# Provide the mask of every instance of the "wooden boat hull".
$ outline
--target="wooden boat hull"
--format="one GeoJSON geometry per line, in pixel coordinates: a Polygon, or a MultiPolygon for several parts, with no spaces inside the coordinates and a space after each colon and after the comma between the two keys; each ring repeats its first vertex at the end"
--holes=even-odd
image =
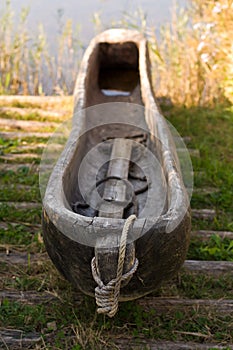
{"type": "Polygon", "coordinates": [[[156,290],[163,281],[172,278],[184,262],[189,243],[190,221],[189,203],[186,190],[183,183],[175,148],[168,128],[156,105],[151,86],[149,71],[149,60],[146,40],[136,31],[114,29],[105,32],[95,38],[91,43],[85,54],[76,84],[73,128],[67,144],[51,175],[44,198],[42,220],[45,246],[53,262],[58,269],[74,286],[86,294],[94,296],[96,284],[92,276],[91,263],[94,256],[98,254],[98,265],[105,283],[114,278],[116,270],[119,238],[124,226],[125,218],[103,216],[97,216],[90,206],[86,209],[79,208],[75,211],[72,203],[81,198],[81,191],[87,192],[96,174],[101,177],[101,171],[97,173],[99,167],[104,171],[112,141],[116,138],[141,139],[146,133],[146,143],[139,147],[132,142],[132,161],[132,169],[148,171],[147,193],[139,194],[137,218],[127,244],[124,272],[130,269],[136,256],[139,262],[138,268],[126,285],[122,285],[119,300],[123,301],[137,298],[156,290]],[[117,89],[122,77],[129,93],[124,91],[116,96],[108,93],[109,87],[113,90],[117,89]],[[96,150],[95,146],[100,144],[108,149],[96,150]],[[149,149],[149,153],[140,153],[142,147],[149,149]],[[97,152],[100,162],[100,167],[95,161],[97,152]],[[158,160],[160,166],[153,166],[154,159],[158,160]],[[77,172],[84,174],[77,178],[77,172]]]}

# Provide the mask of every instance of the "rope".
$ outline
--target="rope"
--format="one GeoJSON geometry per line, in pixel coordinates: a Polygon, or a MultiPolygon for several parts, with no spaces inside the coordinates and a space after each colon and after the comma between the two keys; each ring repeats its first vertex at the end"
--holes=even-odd
{"type": "Polygon", "coordinates": [[[111,280],[106,286],[100,279],[97,269],[95,256],[92,260],[91,265],[93,278],[98,285],[95,289],[95,294],[96,304],[100,307],[97,309],[97,313],[106,314],[110,317],[113,317],[116,313],[118,309],[118,298],[119,300],[121,282],[122,282],[133,276],[138,266],[138,259],[135,257],[134,264],[132,267],[127,273],[123,274],[123,269],[125,258],[127,239],[128,233],[136,218],[136,215],[132,215],[127,218],[125,223],[123,229],[120,242],[119,251],[117,271],[116,278],[111,280]]]}

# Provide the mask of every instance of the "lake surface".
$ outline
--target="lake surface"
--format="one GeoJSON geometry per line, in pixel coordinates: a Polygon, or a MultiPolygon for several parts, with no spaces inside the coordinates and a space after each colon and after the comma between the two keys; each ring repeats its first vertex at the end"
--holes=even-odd
{"type": "MultiPolygon", "coordinates": [[[[58,19],[58,11],[61,10],[62,14],[62,21],[65,22],[67,18],[72,19],[74,26],[79,25],[80,27],[80,38],[83,44],[86,46],[95,33],[95,27],[93,22],[94,14],[98,14],[105,26],[110,26],[113,21],[118,21],[123,18],[123,13],[131,14],[135,13],[140,8],[147,16],[147,21],[149,25],[158,29],[164,22],[170,21],[174,0],[116,0],[86,0],[82,1],[78,0],[70,0],[66,1],[62,0],[11,0],[12,7],[15,13],[15,20],[19,19],[20,8],[30,6],[30,13],[28,19],[28,26],[32,32],[36,32],[39,24],[42,23],[51,46],[53,46],[55,38],[59,30],[58,19]]],[[[185,6],[188,0],[176,0],[177,6],[185,6]]],[[[4,4],[6,0],[0,0],[0,9],[4,4]]]]}

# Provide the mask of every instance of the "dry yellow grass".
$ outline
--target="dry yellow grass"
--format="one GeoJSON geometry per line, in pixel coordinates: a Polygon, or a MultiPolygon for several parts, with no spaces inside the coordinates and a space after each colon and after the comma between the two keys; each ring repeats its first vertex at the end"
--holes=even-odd
{"type": "Polygon", "coordinates": [[[233,102],[233,46],[232,42],[233,30],[233,0],[221,0],[217,1],[209,0],[192,0],[188,10],[181,9],[178,13],[174,9],[172,24],[164,27],[161,31],[161,40],[158,42],[155,35],[151,32],[151,55],[153,64],[154,80],[155,88],[158,94],[162,96],[168,96],[175,103],[190,105],[208,105],[222,102],[227,99],[233,102]]]}

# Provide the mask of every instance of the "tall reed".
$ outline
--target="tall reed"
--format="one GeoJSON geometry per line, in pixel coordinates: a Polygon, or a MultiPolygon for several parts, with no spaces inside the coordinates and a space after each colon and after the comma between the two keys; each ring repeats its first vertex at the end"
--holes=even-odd
{"type": "MultiPolygon", "coordinates": [[[[146,16],[141,8],[133,13],[123,13],[121,21],[115,22],[109,22],[106,26],[103,22],[99,13],[94,14],[93,23],[97,32],[111,26],[137,28],[149,39],[154,88],[157,96],[166,96],[176,103],[188,105],[208,105],[222,102],[227,99],[233,102],[233,0],[191,0],[187,9],[173,9],[172,22],[160,28],[159,37],[156,33],[154,28],[150,28],[147,24],[146,16]]],[[[29,14],[29,8],[22,8],[18,25],[14,25],[14,15],[11,5],[11,0],[5,0],[5,4],[0,16],[0,94],[71,94],[73,89],[83,48],[80,38],[79,27],[74,29],[71,19],[63,23],[63,11],[58,9],[58,24],[59,34],[57,40],[57,52],[52,56],[42,24],[38,29],[38,35],[32,37],[29,32],[27,22],[29,14]]]]}
{"type": "Polygon", "coordinates": [[[79,31],[73,29],[72,21],[68,20],[64,25],[60,25],[60,34],[57,39],[58,53],[53,55],[50,50],[42,24],[39,25],[37,34],[32,36],[29,31],[27,22],[30,11],[29,7],[22,7],[20,14],[20,18],[18,23],[14,23],[15,16],[11,4],[11,0],[6,0],[2,9],[0,9],[1,13],[0,18],[0,94],[68,94],[72,93],[75,79],[82,51],[82,47],[79,38],[79,31]]]}
{"type": "Polygon", "coordinates": [[[150,36],[151,50],[151,55],[153,66],[153,78],[156,93],[161,96],[166,96],[176,103],[191,105],[207,105],[214,104],[229,100],[233,103],[233,46],[232,42],[233,32],[233,0],[221,0],[217,1],[205,0],[192,0],[190,5],[187,10],[182,9],[178,11],[174,10],[173,13],[172,23],[165,26],[161,29],[161,38],[159,41],[153,31],[150,36]]]}

